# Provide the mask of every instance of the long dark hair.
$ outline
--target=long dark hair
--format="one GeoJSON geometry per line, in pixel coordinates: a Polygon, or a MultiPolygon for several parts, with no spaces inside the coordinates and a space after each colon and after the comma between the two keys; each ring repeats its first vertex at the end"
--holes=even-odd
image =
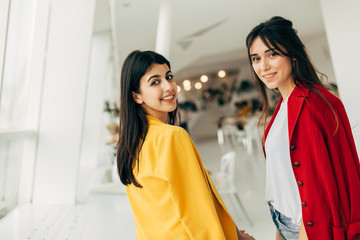
{"type": "Polygon", "coordinates": [[[258,124],[258,128],[262,122],[265,130],[267,124],[266,120],[269,112],[269,104],[267,95],[265,85],[256,74],[253,68],[250,53],[250,47],[258,36],[269,49],[274,48],[285,56],[289,57],[292,65],[292,77],[296,86],[302,85],[317,94],[327,103],[334,115],[338,125],[338,118],[333,108],[326,98],[315,88],[314,84],[323,86],[320,78],[327,77],[326,75],[318,71],[313,65],[307,53],[304,45],[298,36],[296,30],[294,29],[291,21],[278,16],[275,16],[253,28],[246,38],[246,44],[253,77],[261,93],[263,103],[263,107],[258,124]]]}
{"type": "MultiPolygon", "coordinates": [[[[142,187],[136,180],[133,171],[136,162],[139,163],[139,154],[146,136],[148,129],[148,123],[145,110],[138,104],[134,101],[132,92],[140,93],[140,80],[153,64],[166,64],[171,69],[169,61],[161,55],[152,51],[145,51],[135,50],[127,56],[122,67],[121,76],[120,107],[120,111],[119,115],[120,119],[119,136],[119,140],[117,146],[117,167],[119,176],[121,181],[124,185],[133,184],[137,187],[142,187]]],[[[169,119],[169,123],[173,125],[177,122],[177,108],[172,112],[168,113],[169,119]]]]}

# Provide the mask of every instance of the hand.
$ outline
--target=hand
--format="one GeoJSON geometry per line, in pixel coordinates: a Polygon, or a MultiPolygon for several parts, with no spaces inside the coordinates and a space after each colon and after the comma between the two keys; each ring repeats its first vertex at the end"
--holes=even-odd
{"type": "Polygon", "coordinates": [[[247,233],[246,234],[244,230],[237,230],[238,240],[255,240],[255,238],[247,233]]]}
{"type": "Polygon", "coordinates": [[[302,218],[301,223],[300,229],[299,231],[298,240],[308,240],[308,239],[304,225],[303,220],[302,218]]]}

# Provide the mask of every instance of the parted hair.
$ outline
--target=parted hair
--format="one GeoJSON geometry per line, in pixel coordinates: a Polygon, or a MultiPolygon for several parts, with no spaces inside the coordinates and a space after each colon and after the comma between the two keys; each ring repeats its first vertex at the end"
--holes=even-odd
{"type": "Polygon", "coordinates": [[[262,97],[263,107],[258,124],[259,127],[262,122],[265,130],[267,123],[266,121],[269,110],[269,104],[267,95],[265,85],[256,74],[253,68],[250,53],[250,48],[257,37],[259,37],[262,41],[269,49],[273,48],[282,54],[290,58],[292,69],[292,77],[296,86],[302,85],[317,94],[327,103],[334,115],[338,125],[338,118],[333,108],[326,98],[314,87],[314,84],[323,86],[322,79],[323,77],[327,78],[327,76],[316,69],[312,63],[304,45],[297,34],[297,30],[294,29],[291,21],[279,16],[275,16],[268,20],[259,24],[253,28],[246,38],[246,44],[253,77],[260,91],[262,97]]]}
{"type": "MultiPolygon", "coordinates": [[[[137,187],[142,187],[136,180],[134,173],[134,167],[139,160],[139,152],[140,152],[148,130],[148,123],[145,111],[140,104],[137,104],[134,100],[132,92],[140,93],[140,80],[150,68],[154,64],[166,64],[171,69],[169,61],[164,57],[156,52],[135,50],[128,55],[123,64],[121,72],[120,85],[120,109],[119,116],[120,120],[119,135],[119,139],[117,145],[117,153],[116,155],[118,172],[121,182],[125,185],[133,184],[137,187]]],[[[178,120],[178,112],[177,108],[172,112],[168,113],[169,119],[169,124],[174,125],[178,120]]]]}

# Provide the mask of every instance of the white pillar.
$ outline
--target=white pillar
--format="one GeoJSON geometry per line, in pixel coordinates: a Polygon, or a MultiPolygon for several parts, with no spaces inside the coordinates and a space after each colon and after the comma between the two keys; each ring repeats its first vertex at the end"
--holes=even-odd
{"type": "Polygon", "coordinates": [[[44,73],[39,129],[34,185],[33,202],[54,203],[75,203],[79,160],[80,158],[86,94],[88,85],[88,76],[93,24],[95,5],[95,0],[52,0],[49,21],[49,26],[45,68],[44,73]]]}
{"type": "MultiPolygon", "coordinates": [[[[118,43],[118,37],[116,15],[116,8],[117,0],[111,0],[109,1],[110,13],[111,35],[112,39],[112,46],[113,58],[114,66],[113,64],[114,69],[115,79],[120,79],[120,68],[122,63],[120,63],[119,48],[118,43]]],[[[119,85],[118,89],[120,89],[120,83],[119,85]]],[[[118,84],[114,85],[117,86],[117,85],[118,84]]]]}
{"type": "MultiPolygon", "coordinates": [[[[104,156],[103,150],[104,152],[105,141],[102,130],[105,129],[106,124],[104,121],[104,104],[106,87],[110,87],[109,80],[107,77],[108,74],[110,61],[111,36],[110,32],[94,33],[93,38],[91,52],[91,58],[89,72],[89,80],[86,100],[84,124],[83,123],[82,143],[81,147],[79,177],[77,196],[77,202],[84,200],[86,196],[89,186],[92,182],[91,179],[99,166],[99,162],[104,156]]],[[[108,165],[110,165],[113,159],[109,157],[108,161],[108,165]]]]}
{"type": "Polygon", "coordinates": [[[357,0],[338,1],[334,0],[320,0],[326,32],[335,73],[339,90],[340,97],[344,104],[348,114],[352,128],[358,151],[360,150],[360,118],[359,95],[360,83],[359,79],[360,53],[360,32],[359,28],[360,18],[358,11],[360,8],[360,2],[357,0]]]}
{"type": "Polygon", "coordinates": [[[1,96],[2,76],[4,75],[2,75],[4,63],[5,49],[6,45],[7,33],[8,20],[10,1],[8,0],[3,0],[1,1],[0,2],[0,99],[1,101],[1,96]]]}
{"type": "Polygon", "coordinates": [[[169,0],[162,0],[160,6],[158,22],[156,40],[156,44],[155,51],[161,54],[166,58],[169,60],[170,55],[171,33],[171,19],[172,13],[171,8],[171,4],[169,0]]]}
{"type": "MultiPolygon", "coordinates": [[[[97,167],[99,160],[99,146],[105,144],[105,140],[101,135],[102,128],[105,128],[104,115],[105,87],[110,87],[107,77],[109,68],[110,50],[111,39],[110,32],[95,33],[93,37],[90,66],[89,71],[89,80],[86,104],[85,109],[85,114],[84,125],[81,160],[81,165],[88,167],[97,167]]],[[[111,98],[106,100],[112,100],[111,98]]]]}

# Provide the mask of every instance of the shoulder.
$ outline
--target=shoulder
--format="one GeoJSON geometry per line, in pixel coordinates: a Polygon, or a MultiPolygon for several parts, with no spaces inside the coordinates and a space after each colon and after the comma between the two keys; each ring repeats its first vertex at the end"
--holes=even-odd
{"type": "Polygon", "coordinates": [[[176,134],[184,135],[188,135],[188,133],[182,128],[181,127],[167,124],[164,124],[160,125],[149,125],[149,129],[158,133],[158,134],[171,135],[178,135],[176,134]]]}
{"type": "MultiPolygon", "coordinates": [[[[342,103],[340,99],[323,87],[318,85],[314,85],[315,89],[313,90],[308,89],[304,87],[299,87],[298,93],[293,99],[297,97],[300,97],[305,98],[305,102],[304,107],[307,108],[318,111],[323,111],[327,112],[328,111],[332,112],[331,107],[335,110],[339,107],[341,107],[342,103]]],[[[293,104],[294,101],[291,101],[288,103],[293,104]]]]}
{"type": "MultiPolygon", "coordinates": [[[[333,94],[329,91],[323,87],[321,86],[315,85],[315,87],[326,99],[333,107],[337,106],[338,104],[342,104],[340,99],[333,94]]],[[[311,92],[311,96],[318,101],[320,101],[324,102],[324,99],[316,93],[315,92],[311,92]]]]}
{"type": "Polygon", "coordinates": [[[162,140],[167,141],[178,139],[182,140],[180,141],[190,140],[190,137],[188,133],[182,128],[178,126],[175,126],[167,124],[164,124],[160,125],[150,125],[149,127],[148,136],[151,137],[155,137],[162,140]]]}
{"type": "Polygon", "coordinates": [[[305,101],[303,108],[302,114],[308,117],[306,118],[312,119],[318,123],[318,126],[327,126],[325,127],[333,126],[335,127],[338,123],[338,118],[342,118],[347,115],[343,104],[341,100],[333,94],[323,87],[316,85],[315,87],[318,92],[310,91],[308,96],[305,101]]]}

